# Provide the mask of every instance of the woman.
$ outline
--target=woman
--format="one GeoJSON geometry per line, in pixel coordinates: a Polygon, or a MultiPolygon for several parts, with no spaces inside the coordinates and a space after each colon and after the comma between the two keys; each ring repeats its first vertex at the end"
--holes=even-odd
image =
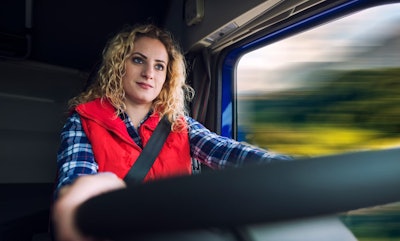
{"type": "Polygon", "coordinates": [[[186,75],[184,57],[168,32],[162,30],[152,25],[142,25],[120,32],[107,45],[103,53],[103,61],[93,84],[82,94],[71,100],[70,105],[71,114],[61,132],[61,144],[58,156],[58,164],[59,172],[53,216],[58,240],[85,240],[75,229],[72,217],[77,206],[88,198],[101,193],[125,187],[123,179],[147,142],[160,119],[165,116],[172,124],[172,131],[144,181],[174,176],[191,174],[191,157],[213,168],[237,167],[243,165],[246,160],[256,160],[256,162],[269,162],[275,160],[290,160],[287,156],[278,155],[240,143],[213,133],[187,115],[185,109],[185,100],[191,100],[194,91],[185,82],[186,75]]]}

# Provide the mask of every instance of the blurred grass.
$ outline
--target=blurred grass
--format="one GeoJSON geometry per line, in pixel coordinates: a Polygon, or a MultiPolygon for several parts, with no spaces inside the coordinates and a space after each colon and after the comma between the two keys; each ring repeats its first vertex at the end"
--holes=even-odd
{"type": "Polygon", "coordinates": [[[307,77],[305,87],[294,90],[290,90],[272,93],[245,95],[239,96],[238,103],[238,118],[247,142],[278,152],[299,156],[314,156],[341,153],[351,151],[378,149],[400,146],[400,68],[382,68],[380,69],[345,70],[322,70],[307,77]]]}
{"type": "Polygon", "coordinates": [[[246,138],[250,142],[263,148],[272,150],[281,153],[285,153],[297,156],[316,156],[340,153],[352,151],[380,149],[388,148],[396,146],[400,146],[400,136],[394,136],[390,133],[383,133],[377,130],[371,130],[337,126],[327,125],[308,124],[298,125],[272,124],[261,124],[257,123],[252,126],[246,138]]]}

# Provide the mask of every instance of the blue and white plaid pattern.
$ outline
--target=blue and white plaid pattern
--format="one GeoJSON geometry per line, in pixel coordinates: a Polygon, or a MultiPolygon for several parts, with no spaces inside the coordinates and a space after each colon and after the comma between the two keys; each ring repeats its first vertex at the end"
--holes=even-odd
{"type": "MultiPolygon", "coordinates": [[[[260,163],[264,162],[291,160],[291,157],[272,153],[225,137],[220,136],[212,132],[195,120],[190,117],[185,117],[189,127],[190,152],[192,157],[213,168],[221,169],[228,167],[238,167],[250,162],[255,162],[260,163]]],[[[74,112],[67,120],[61,132],[61,143],[57,158],[59,173],[57,191],[63,186],[72,183],[79,175],[95,174],[98,170],[98,166],[94,158],[92,149],[88,139],[84,131],[78,114],[74,112]]],[[[131,138],[140,146],[142,146],[140,138],[136,130],[127,116],[124,116],[124,120],[131,138]]]]}
{"type": "Polygon", "coordinates": [[[281,161],[292,160],[291,157],[274,153],[243,143],[224,137],[210,131],[201,124],[190,117],[186,117],[189,124],[189,134],[191,153],[192,157],[213,168],[220,169],[228,167],[237,167],[252,163],[268,163],[274,161],[281,161]]]}

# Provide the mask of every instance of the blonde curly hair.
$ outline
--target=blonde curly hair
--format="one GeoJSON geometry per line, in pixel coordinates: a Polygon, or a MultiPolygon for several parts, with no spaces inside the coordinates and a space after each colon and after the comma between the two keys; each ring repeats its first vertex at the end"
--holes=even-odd
{"type": "Polygon", "coordinates": [[[88,102],[97,98],[108,99],[112,105],[116,108],[116,116],[122,113],[127,109],[124,103],[125,97],[125,93],[122,83],[122,79],[126,72],[125,64],[130,57],[134,48],[135,40],[141,37],[148,37],[160,40],[166,48],[169,59],[167,67],[167,71],[166,80],[160,93],[152,104],[152,109],[162,117],[166,115],[168,119],[172,124],[172,130],[181,130],[184,126],[183,116],[187,113],[185,106],[185,100],[190,101],[193,97],[194,91],[190,86],[185,83],[186,77],[186,63],[180,49],[169,32],[161,29],[154,25],[150,24],[138,25],[124,29],[110,40],[103,51],[103,55],[102,62],[95,78],[94,83],[91,84],[88,89],[76,97],[70,100],[69,105],[70,109],[74,109],[79,104],[88,102]]]}

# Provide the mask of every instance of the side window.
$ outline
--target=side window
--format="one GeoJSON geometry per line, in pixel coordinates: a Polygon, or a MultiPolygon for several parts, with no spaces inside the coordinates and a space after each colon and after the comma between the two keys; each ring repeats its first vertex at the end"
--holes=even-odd
{"type": "Polygon", "coordinates": [[[396,147],[400,146],[400,4],[391,4],[364,10],[248,53],[241,58],[237,70],[237,83],[238,139],[275,151],[296,156],[313,156],[334,154],[360,150],[366,150],[396,147]]]}

